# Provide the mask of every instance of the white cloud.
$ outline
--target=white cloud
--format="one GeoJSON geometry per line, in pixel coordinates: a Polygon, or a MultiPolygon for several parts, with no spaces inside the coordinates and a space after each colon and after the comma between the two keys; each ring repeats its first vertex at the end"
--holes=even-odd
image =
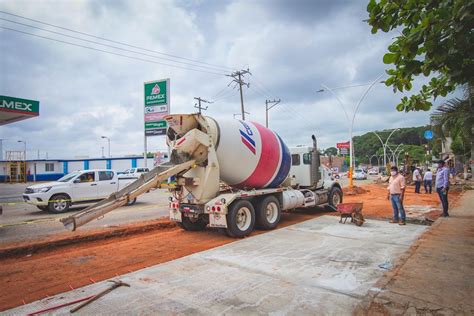
{"type": "MultiPolygon", "coordinates": [[[[0,6],[1,10],[141,47],[228,67],[249,67],[254,75],[247,78],[252,86],[244,91],[246,108],[251,113],[249,119],[265,123],[264,98],[280,97],[283,102],[270,111],[270,124],[290,145],[309,143],[311,134],[316,134],[322,147],[328,147],[347,138],[347,123],[335,99],[328,93],[315,93],[323,82],[332,87],[370,82],[386,69],[381,60],[391,35],[372,35],[365,21],[365,2],[351,2],[219,1],[213,2],[189,1],[52,1],[2,0],[0,6]]],[[[195,112],[193,97],[199,96],[212,100],[230,82],[230,78],[185,70],[115,56],[7,31],[0,29],[1,69],[0,94],[40,100],[41,117],[0,127],[0,136],[8,138],[3,149],[21,148],[16,139],[25,139],[31,151],[49,152],[49,157],[99,156],[106,143],[100,136],[110,136],[113,155],[141,153],[143,149],[143,81],[171,77],[171,93],[172,113],[195,112]]],[[[394,108],[400,96],[378,83],[371,91],[362,105],[354,125],[355,134],[377,129],[427,124],[427,113],[397,113],[394,108]]],[[[209,105],[208,114],[220,118],[230,118],[241,110],[238,93],[230,91],[232,86],[218,96],[221,100],[209,105]]],[[[353,107],[366,87],[336,90],[348,107],[353,107]]],[[[1,21],[1,25],[76,43],[80,41],[1,21]]],[[[149,150],[165,149],[164,137],[151,137],[149,141],[149,150]]],[[[64,31],[1,14],[0,17],[60,32],[64,31]]],[[[164,63],[170,62],[152,57],[114,50],[119,53],[164,63]]],[[[90,42],[80,44],[100,48],[90,42]]],[[[111,47],[100,47],[111,52],[111,47]]],[[[120,46],[106,41],[107,45],[120,46]]]]}

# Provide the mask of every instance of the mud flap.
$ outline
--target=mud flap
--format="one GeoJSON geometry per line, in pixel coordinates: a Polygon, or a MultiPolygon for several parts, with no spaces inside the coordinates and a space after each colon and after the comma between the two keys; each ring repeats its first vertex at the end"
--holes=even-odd
{"type": "Polygon", "coordinates": [[[182,213],[178,210],[174,209],[170,209],[170,220],[176,222],[182,222],[182,213]]]}
{"type": "Polygon", "coordinates": [[[212,227],[223,228],[227,228],[227,226],[226,215],[222,214],[215,213],[211,213],[210,215],[209,213],[209,226],[212,227]]]}

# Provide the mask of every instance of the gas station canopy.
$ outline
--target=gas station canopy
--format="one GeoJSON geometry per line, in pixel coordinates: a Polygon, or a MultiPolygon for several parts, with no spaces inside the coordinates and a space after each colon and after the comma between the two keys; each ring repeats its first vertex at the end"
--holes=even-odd
{"type": "Polygon", "coordinates": [[[13,122],[22,120],[34,117],[39,116],[39,101],[18,98],[0,95],[0,125],[5,125],[13,122]]]}

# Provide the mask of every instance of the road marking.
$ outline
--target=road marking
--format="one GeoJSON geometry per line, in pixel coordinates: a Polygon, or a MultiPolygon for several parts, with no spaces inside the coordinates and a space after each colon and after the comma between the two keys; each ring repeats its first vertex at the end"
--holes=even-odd
{"type": "Polygon", "coordinates": [[[41,218],[43,219],[28,220],[20,222],[7,224],[0,224],[0,228],[7,227],[11,227],[23,225],[34,224],[38,223],[55,222],[55,221],[57,222],[61,219],[57,218],[41,218]]]}

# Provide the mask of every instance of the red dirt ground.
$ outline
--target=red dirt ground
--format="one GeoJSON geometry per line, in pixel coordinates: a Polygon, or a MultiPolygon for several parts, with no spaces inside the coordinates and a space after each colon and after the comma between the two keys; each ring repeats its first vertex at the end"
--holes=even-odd
{"type": "MultiPolygon", "coordinates": [[[[185,256],[236,241],[215,230],[207,230],[199,232],[187,232],[173,225],[164,225],[160,229],[122,237],[117,237],[74,244],[41,251],[28,256],[4,258],[0,260],[0,311],[60,293],[95,282],[111,278],[157,264],[173,260],[185,256]]],[[[312,211],[300,211],[282,214],[280,228],[320,216],[328,213],[319,208],[312,211]]],[[[55,241],[58,237],[49,237],[47,241],[55,241]]],[[[253,235],[263,233],[263,231],[255,231],[253,235]]],[[[88,234],[80,231],[81,235],[88,234]]]]}
{"type": "MultiPolygon", "coordinates": [[[[25,243],[2,245],[2,250],[9,249],[1,254],[0,265],[0,311],[83,286],[130,272],[236,241],[215,230],[207,230],[199,232],[189,232],[181,230],[166,219],[118,227],[122,231],[117,234],[108,235],[102,239],[92,241],[87,237],[104,233],[97,230],[75,232],[75,236],[84,239],[80,242],[51,248],[43,248],[25,256],[12,255],[11,249],[15,247],[28,247],[25,243]],[[127,234],[127,230],[135,233],[127,234]],[[150,230],[150,226],[157,229],[150,230]]],[[[391,216],[391,207],[386,198],[386,186],[366,185],[366,193],[344,197],[344,202],[364,202],[363,212],[364,216],[386,218],[391,216]]],[[[318,208],[312,210],[300,210],[290,213],[284,213],[279,226],[280,228],[320,216],[334,213],[318,208]]],[[[413,194],[413,188],[409,188],[405,200],[405,205],[439,205],[437,195],[413,194]]],[[[71,232],[48,237],[37,242],[52,242],[71,237],[71,232]]],[[[451,201],[455,202],[459,198],[459,193],[450,193],[451,201]]],[[[263,233],[263,231],[255,231],[253,235],[263,233]]]]}
{"type": "MultiPolygon", "coordinates": [[[[377,184],[369,184],[362,187],[368,192],[355,195],[344,195],[344,203],[364,202],[362,214],[366,217],[379,218],[390,218],[392,215],[392,210],[390,202],[387,198],[387,191],[386,189],[387,185],[377,184]]],[[[431,206],[440,208],[440,201],[437,193],[427,194],[423,193],[417,194],[414,193],[414,186],[408,186],[404,199],[404,206],[417,205],[431,206]]],[[[449,192],[450,207],[454,206],[460,196],[460,192],[449,192]]],[[[436,220],[441,215],[441,211],[434,211],[429,214],[425,214],[432,220],[436,220]]]]}

